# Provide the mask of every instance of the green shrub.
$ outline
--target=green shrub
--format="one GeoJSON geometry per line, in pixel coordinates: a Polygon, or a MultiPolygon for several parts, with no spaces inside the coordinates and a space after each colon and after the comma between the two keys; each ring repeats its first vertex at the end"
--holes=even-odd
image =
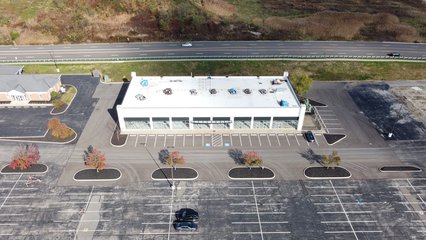
{"type": "Polygon", "coordinates": [[[10,35],[12,41],[15,41],[18,37],[19,39],[20,33],[18,32],[11,32],[10,35]]]}
{"type": "Polygon", "coordinates": [[[61,108],[65,103],[59,99],[56,99],[52,101],[53,105],[55,109],[61,108]]]}
{"type": "Polygon", "coordinates": [[[58,98],[60,94],[59,92],[53,91],[50,93],[51,99],[52,100],[54,100],[58,98]]]}

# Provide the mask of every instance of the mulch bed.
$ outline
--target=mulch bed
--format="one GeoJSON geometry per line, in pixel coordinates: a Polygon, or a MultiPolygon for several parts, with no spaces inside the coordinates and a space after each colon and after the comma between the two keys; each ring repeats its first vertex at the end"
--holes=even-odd
{"type": "Polygon", "coordinates": [[[334,169],[330,168],[322,167],[309,167],[305,169],[304,173],[306,177],[311,178],[322,178],[326,179],[331,178],[349,178],[352,174],[347,170],[341,167],[335,167],[334,169]]]}
{"type": "Polygon", "coordinates": [[[85,180],[117,180],[122,177],[121,176],[121,172],[117,169],[104,169],[98,172],[97,171],[96,169],[83,169],[85,170],[81,170],[74,175],[74,179],[78,181],[85,180]]]}
{"type": "Polygon", "coordinates": [[[30,142],[45,142],[50,143],[48,142],[55,143],[66,143],[70,141],[76,137],[76,133],[74,131],[72,135],[64,139],[61,139],[54,137],[50,134],[50,129],[45,136],[35,137],[18,137],[0,138],[0,139],[7,140],[16,140],[30,142]]]}
{"type": "Polygon", "coordinates": [[[68,106],[69,105],[64,103],[60,108],[53,108],[51,112],[52,115],[56,115],[64,113],[68,106]]]}
{"type": "Polygon", "coordinates": [[[257,167],[250,168],[246,167],[237,167],[232,169],[228,172],[228,176],[232,179],[270,179],[276,177],[274,173],[271,169],[264,167],[265,168],[257,167]]]}
{"type": "Polygon", "coordinates": [[[422,169],[418,168],[420,167],[412,166],[385,166],[378,169],[382,172],[422,172],[422,169]]]}
{"type": "Polygon", "coordinates": [[[332,134],[324,133],[323,135],[326,141],[329,145],[332,145],[336,143],[346,137],[346,135],[344,134],[332,134]]]}
{"type": "MultiPolygon", "coordinates": [[[[183,179],[194,179],[198,177],[198,172],[191,168],[177,168],[173,170],[173,178],[174,180],[183,179]]],[[[162,168],[155,170],[152,174],[152,179],[157,180],[163,180],[167,179],[171,180],[172,178],[172,169],[174,168],[162,168]]]]}
{"type": "Polygon", "coordinates": [[[129,134],[120,134],[120,130],[118,126],[117,125],[112,136],[111,137],[111,144],[114,146],[123,146],[126,142],[128,135],[129,134]],[[119,134],[117,134],[118,131],[119,134]]]}
{"type": "Polygon", "coordinates": [[[13,169],[8,166],[5,166],[1,171],[1,173],[6,174],[18,173],[16,174],[25,173],[43,173],[47,172],[48,168],[47,165],[43,164],[33,164],[32,166],[26,169],[22,170],[18,168],[17,169],[13,169]]]}

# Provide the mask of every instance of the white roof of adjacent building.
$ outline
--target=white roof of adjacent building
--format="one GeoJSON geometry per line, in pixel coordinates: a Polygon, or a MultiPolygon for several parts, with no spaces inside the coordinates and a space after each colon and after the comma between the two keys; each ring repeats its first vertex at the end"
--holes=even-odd
{"type": "Polygon", "coordinates": [[[57,84],[60,80],[60,75],[40,74],[35,75],[0,75],[0,92],[8,92],[14,90],[25,93],[26,92],[45,92],[57,84]]]}
{"type": "Polygon", "coordinates": [[[22,71],[22,70],[24,67],[25,66],[8,65],[0,65],[0,75],[10,75],[17,74],[22,71]]]}
{"type": "Polygon", "coordinates": [[[132,72],[132,80],[127,91],[121,107],[142,108],[246,108],[299,108],[300,104],[287,78],[283,76],[211,76],[167,76],[163,77],[157,76],[137,76],[132,72]]]}

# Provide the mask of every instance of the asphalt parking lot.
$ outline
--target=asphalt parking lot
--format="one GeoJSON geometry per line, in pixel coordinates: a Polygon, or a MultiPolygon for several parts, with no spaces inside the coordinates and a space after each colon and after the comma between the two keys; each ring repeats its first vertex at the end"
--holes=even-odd
{"type": "Polygon", "coordinates": [[[292,134],[279,133],[275,134],[263,133],[236,133],[234,134],[129,134],[126,144],[126,148],[142,147],[165,148],[231,148],[235,147],[246,148],[299,148],[299,147],[304,148],[323,148],[329,146],[322,134],[315,134],[316,140],[315,142],[307,142],[302,133],[292,134]]]}
{"type": "Polygon", "coordinates": [[[377,180],[274,181],[227,181],[223,182],[175,181],[176,188],[173,192],[166,182],[141,182],[122,187],[102,187],[98,186],[76,187],[56,186],[49,180],[51,176],[38,176],[42,180],[29,183],[26,175],[3,175],[0,180],[2,201],[0,208],[0,236],[9,239],[100,239],[266,239],[424,239],[426,235],[424,211],[426,211],[426,178],[377,180]],[[198,231],[190,232],[176,232],[172,225],[175,211],[185,207],[194,208],[200,215],[198,231]]]}
{"type": "MultiPolygon", "coordinates": [[[[47,132],[47,120],[55,116],[50,115],[51,107],[17,107],[13,108],[0,108],[0,137],[40,136],[42,136],[47,132]]],[[[80,135],[92,112],[98,99],[91,98],[99,82],[99,78],[94,78],[88,75],[62,75],[61,80],[62,84],[69,84],[75,86],[77,89],[77,94],[67,111],[63,114],[57,116],[65,123],[76,131],[80,135]]]]}

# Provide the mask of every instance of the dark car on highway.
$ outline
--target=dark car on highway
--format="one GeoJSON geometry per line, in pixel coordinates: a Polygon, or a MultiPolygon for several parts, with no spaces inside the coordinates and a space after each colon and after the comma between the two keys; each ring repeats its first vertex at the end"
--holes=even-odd
{"type": "Polygon", "coordinates": [[[192,209],[188,208],[183,208],[178,211],[175,212],[176,219],[179,221],[190,221],[197,222],[199,218],[199,216],[198,212],[192,209]]]}
{"type": "Polygon", "coordinates": [[[311,131],[307,131],[305,134],[305,137],[308,142],[313,142],[315,141],[315,137],[313,133],[311,131]]]}
{"type": "Polygon", "coordinates": [[[174,225],[175,230],[180,231],[194,231],[198,229],[198,225],[195,223],[191,221],[179,221],[177,220],[173,222],[173,227],[174,225]]]}
{"type": "Polygon", "coordinates": [[[390,52],[392,53],[388,53],[387,55],[393,57],[400,57],[400,53],[398,52],[390,52]]]}

